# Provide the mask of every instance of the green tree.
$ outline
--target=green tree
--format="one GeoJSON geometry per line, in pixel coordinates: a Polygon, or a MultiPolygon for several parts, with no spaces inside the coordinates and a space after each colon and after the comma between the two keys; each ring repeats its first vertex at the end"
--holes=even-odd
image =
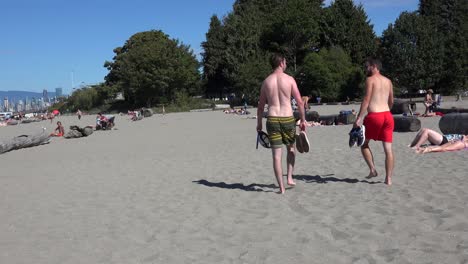
{"type": "Polygon", "coordinates": [[[363,65],[367,57],[376,55],[377,49],[377,40],[375,34],[362,5],[356,6],[352,0],[335,0],[329,7],[325,9],[324,18],[321,24],[322,31],[321,38],[322,46],[328,47],[339,46],[343,48],[351,57],[353,63],[357,65],[363,65]]]}
{"type": "Polygon", "coordinates": [[[282,52],[289,59],[292,70],[295,73],[299,64],[301,64],[306,54],[317,49],[319,42],[319,20],[321,20],[323,0],[317,0],[313,1],[309,0],[291,0],[287,1],[281,1],[271,19],[272,23],[266,29],[263,35],[262,40],[266,49],[275,52],[282,52]]]}
{"type": "Polygon", "coordinates": [[[414,93],[420,89],[424,89],[435,84],[440,77],[442,62],[440,55],[441,51],[440,39],[432,37],[433,31],[429,28],[426,20],[419,16],[417,12],[402,12],[393,25],[390,25],[383,33],[381,44],[380,51],[384,66],[384,73],[388,75],[393,81],[396,86],[414,93]]]}
{"type": "Polygon", "coordinates": [[[319,95],[327,101],[333,101],[346,98],[348,96],[352,98],[358,96],[360,92],[360,84],[363,80],[363,75],[361,70],[354,66],[349,55],[340,47],[333,47],[328,49],[323,49],[316,53],[311,53],[307,55],[301,68],[298,80],[301,82],[301,93],[311,95],[319,95]]]}
{"type": "Polygon", "coordinates": [[[176,91],[186,90],[190,95],[199,92],[199,81],[198,62],[189,47],[176,40],[171,39],[161,31],[152,30],[135,34],[127,41],[124,46],[114,49],[115,55],[113,62],[106,62],[105,67],[109,68],[109,73],[106,77],[107,84],[113,86],[119,87],[123,90],[125,98],[130,104],[149,107],[156,103],[171,101],[174,99],[176,91]]]}
{"type": "Polygon", "coordinates": [[[437,55],[439,61],[443,61],[440,76],[435,85],[438,90],[446,93],[450,93],[467,88],[468,56],[468,1],[464,0],[420,0],[419,13],[427,22],[428,29],[432,29],[431,37],[439,39],[440,51],[437,55]]]}
{"type": "Polygon", "coordinates": [[[221,21],[214,14],[211,19],[209,30],[206,34],[206,41],[202,42],[202,46],[204,50],[202,53],[203,74],[203,78],[205,82],[205,95],[217,95],[222,98],[224,92],[225,94],[228,84],[223,72],[224,68],[227,66],[224,58],[225,52],[226,39],[221,21]]]}

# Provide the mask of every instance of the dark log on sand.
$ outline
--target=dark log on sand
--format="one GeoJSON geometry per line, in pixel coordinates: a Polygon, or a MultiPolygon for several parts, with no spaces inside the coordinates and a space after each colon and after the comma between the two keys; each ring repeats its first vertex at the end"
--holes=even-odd
{"type": "MultiPolygon", "coordinates": [[[[305,116],[306,121],[311,121],[318,122],[319,120],[319,115],[317,111],[306,111],[305,116]]],[[[294,111],[294,113],[293,114],[295,119],[298,120],[300,119],[300,113],[298,111],[294,111]]]]}
{"type": "Polygon", "coordinates": [[[393,115],[394,121],[394,125],[395,123],[394,130],[396,132],[415,132],[420,130],[421,128],[421,121],[415,116],[397,116],[393,115]]]}
{"type": "Polygon", "coordinates": [[[143,110],[143,116],[146,117],[150,117],[154,114],[153,113],[152,109],[146,108],[144,109],[143,110]]]}
{"type": "Polygon", "coordinates": [[[459,108],[453,107],[451,108],[437,108],[436,107],[435,112],[440,112],[444,114],[457,113],[468,113],[468,109],[463,108],[459,108]]]}
{"type": "Polygon", "coordinates": [[[445,134],[461,134],[468,135],[468,113],[453,113],[445,115],[440,119],[439,123],[439,127],[442,133],[445,134]]]}
{"type": "Polygon", "coordinates": [[[337,118],[338,125],[339,124],[345,124],[343,125],[353,124],[356,120],[356,115],[355,115],[351,113],[340,113],[337,118]]]}
{"type": "Polygon", "coordinates": [[[21,135],[13,138],[13,139],[0,142],[0,154],[13,150],[30,147],[36,146],[49,143],[50,137],[45,131],[41,132],[41,133],[33,135],[21,135]]]}
{"type": "Polygon", "coordinates": [[[409,102],[407,101],[399,100],[395,100],[391,110],[391,112],[393,115],[398,114],[406,114],[410,113],[409,106],[409,102]]]}
{"type": "Polygon", "coordinates": [[[66,138],[77,138],[84,137],[88,136],[92,134],[94,130],[93,129],[91,126],[87,126],[83,128],[73,125],[74,126],[70,126],[70,130],[63,136],[66,138]]]}
{"type": "Polygon", "coordinates": [[[339,115],[323,115],[319,117],[319,121],[323,124],[321,125],[332,125],[337,124],[338,118],[339,115]]]}

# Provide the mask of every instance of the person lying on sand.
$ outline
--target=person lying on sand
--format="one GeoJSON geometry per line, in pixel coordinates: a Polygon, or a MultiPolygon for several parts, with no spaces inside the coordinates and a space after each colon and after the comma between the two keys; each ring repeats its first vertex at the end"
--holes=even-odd
{"type": "Polygon", "coordinates": [[[447,143],[452,143],[456,141],[462,141],[465,136],[466,139],[466,136],[462,134],[449,134],[443,135],[433,130],[426,128],[422,128],[418,133],[409,146],[413,149],[417,151],[420,149],[421,145],[427,141],[432,145],[441,146],[447,143]]]}
{"type": "MultiPolygon", "coordinates": [[[[322,126],[322,123],[320,122],[310,121],[306,121],[305,124],[307,127],[322,126]]],[[[298,125],[299,127],[301,120],[298,120],[296,123],[297,127],[298,125]]]]}
{"type": "Polygon", "coordinates": [[[468,150],[468,136],[466,135],[465,135],[462,140],[457,140],[445,143],[445,144],[438,146],[430,146],[423,148],[419,148],[416,152],[420,154],[428,153],[433,152],[444,152],[451,151],[464,150],[468,150]]]}

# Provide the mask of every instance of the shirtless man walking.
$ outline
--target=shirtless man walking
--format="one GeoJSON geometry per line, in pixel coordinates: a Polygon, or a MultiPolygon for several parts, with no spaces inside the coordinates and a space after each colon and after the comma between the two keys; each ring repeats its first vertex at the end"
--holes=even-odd
{"type": "MultiPolygon", "coordinates": [[[[302,106],[303,104],[300,93],[294,78],[284,73],[286,66],[286,62],[285,57],[279,54],[275,54],[271,60],[271,65],[274,71],[265,79],[261,87],[260,96],[257,113],[257,131],[262,131],[262,118],[265,104],[268,103],[268,116],[266,126],[272,148],[273,164],[274,172],[280,189],[279,193],[282,194],[286,191],[283,183],[282,164],[282,144],[287,145],[287,183],[291,186],[296,185],[292,177],[295,161],[295,121],[291,104],[291,95],[297,101],[298,105],[302,106]]],[[[298,107],[300,115],[300,129],[305,131],[305,120],[304,107],[298,107]]]]}
{"type": "Polygon", "coordinates": [[[368,113],[364,120],[365,132],[365,141],[361,148],[362,154],[370,170],[368,178],[379,176],[375,168],[373,156],[369,146],[369,141],[372,139],[378,141],[382,141],[385,154],[385,161],[386,175],[385,182],[388,186],[392,184],[392,177],[394,165],[394,160],[392,146],[394,124],[394,120],[390,110],[393,104],[393,86],[391,80],[380,74],[381,64],[378,60],[370,59],[366,62],[366,72],[367,76],[366,83],[366,92],[361,105],[359,113],[353,127],[359,126],[366,111],[368,113]]]}

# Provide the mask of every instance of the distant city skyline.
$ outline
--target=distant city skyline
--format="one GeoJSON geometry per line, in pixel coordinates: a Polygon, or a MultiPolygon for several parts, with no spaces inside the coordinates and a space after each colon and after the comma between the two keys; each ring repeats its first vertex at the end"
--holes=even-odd
{"type": "MultiPolygon", "coordinates": [[[[112,61],[114,48],[122,46],[134,33],[150,30],[161,30],[170,36],[190,46],[199,59],[202,51],[201,45],[208,30],[211,16],[216,15],[221,18],[232,11],[233,0],[209,0],[187,1],[182,0],[164,1],[153,1],[135,0],[130,6],[127,1],[117,0],[84,0],[76,2],[52,0],[35,1],[30,0],[5,1],[0,12],[0,32],[2,32],[2,41],[0,45],[0,70],[1,74],[0,91],[30,91],[41,92],[44,88],[51,92],[57,87],[63,88],[63,94],[70,94],[76,87],[101,83],[108,72],[103,66],[105,61],[112,61]]],[[[357,4],[362,3],[376,34],[380,36],[385,29],[404,11],[415,11],[418,7],[419,0],[354,0],[357,4]]],[[[324,4],[329,5],[332,0],[326,0],[324,4]]]]}

